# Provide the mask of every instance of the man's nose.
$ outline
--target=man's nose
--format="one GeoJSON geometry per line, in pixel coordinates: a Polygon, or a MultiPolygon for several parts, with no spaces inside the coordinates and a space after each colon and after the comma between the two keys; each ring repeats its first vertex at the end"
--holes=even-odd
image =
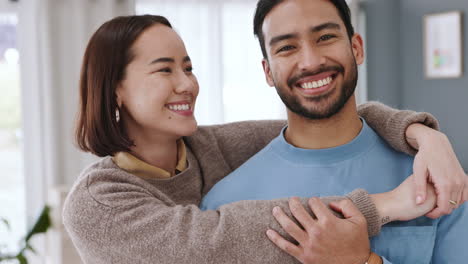
{"type": "Polygon", "coordinates": [[[320,66],[325,64],[326,60],[325,56],[321,53],[319,49],[309,46],[307,46],[302,48],[300,55],[299,53],[300,59],[299,57],[298,67],[300,71],[312,71],[316,70],[321,67],[320,66]]]}

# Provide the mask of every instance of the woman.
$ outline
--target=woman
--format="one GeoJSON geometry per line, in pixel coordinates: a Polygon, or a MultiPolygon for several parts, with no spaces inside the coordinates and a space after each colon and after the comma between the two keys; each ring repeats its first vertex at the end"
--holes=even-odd
{"type": "MultiPolygon", "coordinates": [[[[85,263],[295,263],[294,259],[276,248],[264,234],[268,228],[280,229],[270,213],[273,206],[287,207],[287,199],[267,201],[243,201],[223,206],[216,211],[201,211],[198,206],[202,196],[220,179],[236,168],[259,150],[278,134],[285,122],[279,121],[245,122],[198,128],[193,113],[198,91],[198,83],[192,72],[192,65],[183,42],[164,17],[147,15],[115,18],[101,26],[91,38],[84,56],[80,85],[80,111],[77,129],[77,140],[80,148],[105,158],[84,170],[72,189],[66,201],[63,214],[65,226],[85,263]]],[[[392,192],[368,196],[365,191],[357,190],[348,195],[367,218],[370,236],[377,234],[381,223],[380,215],[390,216],[392,221],[410,219],[424,214],[435,206],[433,197],[422,206],[414,206],[409,180],[392,192]]],[[[364,116],[369,124],[385,135],[404,134],[405,125],[394,117],[409,121],[416,115],[408,111],[396,116],[394,110],[375,104],[364,116]],[[388,118],[388,127],[376,126],[381,118],[388,118]]],[[[405,138],[386,137],[394,140],[391,144],[407,148],[405,138]]],[[[338,198],[323,198],[327,203],[338,198]]]]}

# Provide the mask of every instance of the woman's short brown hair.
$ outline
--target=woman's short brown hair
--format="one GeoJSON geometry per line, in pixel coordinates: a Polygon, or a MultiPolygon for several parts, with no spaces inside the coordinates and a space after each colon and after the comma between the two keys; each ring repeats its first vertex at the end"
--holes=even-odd
{"type": "Polygon", "coordinates": [[[75,135],[78,148],[101,157],[114,154],[121,151],[129,151],[133,143],[128,137],[123,129],[122,122],[117,122],[115,113],[118,106],[117,104],[115,91],[118,85],[125,77],[125,68],[133,59],[134,55],[131,48],[136,39],[149,27],[156,24],[162,24],[172,28],[171,24],[165,17],[150,15],[124,16],[117,17],[105,23],[94,33],[89,42],[84,55],[82,66],[79,86],[80,94],[79,110],[75,135]]]}

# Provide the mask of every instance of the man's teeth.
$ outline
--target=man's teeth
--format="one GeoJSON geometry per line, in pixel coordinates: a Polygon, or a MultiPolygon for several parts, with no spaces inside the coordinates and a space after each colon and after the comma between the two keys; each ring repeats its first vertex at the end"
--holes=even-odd
{"type": "Polygon", "coordinates": [[[190,105],[188,104],[180,104],[178,105],[168,105],[168,107],[170,110],[181,111],[189,110],[190,109],[190,105]]]}
{"type": "Polygon", "coordinates": [[[301,84],[301,88],[306,89],[310,89],[319,88],[325,85],[327,85],[332,82],[333,78],[332,77],[328,77],[322,80],[309,82],[303,83],[301,84]]]}

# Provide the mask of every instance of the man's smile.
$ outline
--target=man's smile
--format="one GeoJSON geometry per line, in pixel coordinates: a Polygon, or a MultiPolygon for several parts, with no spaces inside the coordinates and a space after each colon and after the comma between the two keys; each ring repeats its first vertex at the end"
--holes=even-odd
{"type": "Polygon", "coordinates": [[[297,81],[294,85],[294,87],[300,90],[303,94],[308,95],[317,95],[325,93],[333,87],[334,81],[337,76],[337,72],[324,72],[319,74],[302,78],[297,81]]]}

